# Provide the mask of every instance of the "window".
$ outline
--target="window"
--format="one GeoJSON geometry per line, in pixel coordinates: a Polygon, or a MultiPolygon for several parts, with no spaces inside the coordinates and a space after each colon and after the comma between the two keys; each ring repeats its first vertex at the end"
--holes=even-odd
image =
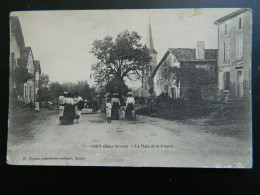
{"type": "Polygon", "coordinates": [[[227,34],[227,24],[224,24],[224,34],[227,34]]]}
{"type": "Polygon", "coordinates": [[[243,37],[244,36],[240,35],[236,38],[236,57],[239,59],[241,59],[243,55],[243,37]]]}
{"type": "Polygon", "coordinates": [[[238,28],[241,29],[243,26],[243,22],[241,16],[239,19],[239,24],[238,28]]]}
{"type": "Polygon", "coordinates": [[[224,90],[229,90],[230,88],[230,72],[224,72],[224,90]]]}
{"type": "Polygon", "coordinates": [[[224,48],[224,61],[229,61],[230,57],[229,52],[229,42],[228,41],[224,41],[223,50],[224,48]]]}

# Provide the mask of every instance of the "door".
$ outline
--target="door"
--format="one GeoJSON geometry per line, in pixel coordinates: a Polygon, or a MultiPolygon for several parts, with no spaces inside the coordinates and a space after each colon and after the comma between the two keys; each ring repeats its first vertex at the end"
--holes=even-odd
{"type": "Polygon", "coordinates": [[[238,97],[243,97],[243,74],[242,70],[237,70],[237,87],[236,85],[237,91],[237,97],[240,98],[238,97]]]}
{"type": "Polygon", "coordinates": [[[171,88],[171,95],[172,99],[176,99],[176,95],[175,88],[171,88]]]}

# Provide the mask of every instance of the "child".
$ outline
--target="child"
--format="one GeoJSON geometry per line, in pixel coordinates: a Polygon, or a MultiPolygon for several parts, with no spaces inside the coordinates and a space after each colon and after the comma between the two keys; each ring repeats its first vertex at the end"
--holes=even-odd
{"type": "Polygon", "coordinates": [[[120,109],[120,118],[121,120],[125,119],[125,108],[126,110],[125,106],[122,106],[120,109]]]}
{"type": "Polygon", "coordinates": [[[111,113],[112,105],[109,98],[107,100],[106,107],[106,111],[108,123],[111,123],[111,113]]]}

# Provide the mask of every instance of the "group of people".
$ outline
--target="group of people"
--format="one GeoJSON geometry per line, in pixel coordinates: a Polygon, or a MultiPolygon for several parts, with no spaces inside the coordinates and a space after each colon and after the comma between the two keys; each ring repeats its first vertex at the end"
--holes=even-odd
{"type": "Polygon", "coordinates": [[[112,120],[126,119],[131,120],[136,119],[134,106],[135,102],[134,98],[131,96],[133,95],[132,92],[128,92],[127,97],[125,103],[124,102],[121,106],[118,93],[114,93],[112,98],[107,98],[106,103],[106,111],[108,123],[111,123],[111,119],[112,120]]]}
{"type": "MultiPolygon", "coordinates": [[[[124,101],[120,102],[119,95],[118,93],[114,93],[112,97],[113,98],[106,97],[105,109],[107,116],[108,123],[111,123],[111,120],[115,120],[124,119],[132,120],[136,118],[135,114],[134,103],[135,105],[135,100],[132,96],[132,92],[128,92],[127,97],[124,101]]],[[[72,94],[73,93],[64,92],[59,98],[59,120],[60,124],[64,125],[73,124],[75,119],[78,124],[81,114],[81,112],[84,107],[85,103],[78,93],[72,94]]],[[[98,106],[95,106],[93,101],[93,108],[92,112],[96,112],[98,110],[98,106]]]]}
{"type": "Polygon", "coordinates": [[[82,110],[84,106],[84,102],[82,98],[80,97],[78,93],[74,93],[76,94],[74,95],[71,93],[64,92],[59,98],[59,109],[60,113],[59,114],[59,118],[60,124],[64,125],[73,124],[75,119],[78,124],[81,114],[81,110],[82,110]]]}

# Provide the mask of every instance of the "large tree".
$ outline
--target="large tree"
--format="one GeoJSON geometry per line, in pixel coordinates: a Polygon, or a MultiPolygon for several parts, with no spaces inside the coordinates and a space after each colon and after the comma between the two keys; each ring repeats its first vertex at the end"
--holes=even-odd
{"type": "Polygon", "coordinates": [[[112,94],[115,93],[119,93],[120,97],[122,96],[120,95],[124,95],[125,96],[129,90],[128,86],[123,82],[119,82],[115,79],[111,79],[107,84],[105,87],[105,91],[112,94]]]}
{"type": "Polygon", "coordinates": [[[91,67],[94,72],[94,77],[99,85],[104,86],[112,80],[116,80],[118,82],[124,83],[125,78],[132,80],[136,80],[141,78],[142,72],[149,64],[151,59],[148,49],[140,43],[141,37],[135,32],[131,32],[131,33],[126,30],[118,34],[117,38],[113,42],[113,37],[107,36],[102,40],[94,40],[93,45],[91,52],[97,59],[99,61],[91,67]]]}

